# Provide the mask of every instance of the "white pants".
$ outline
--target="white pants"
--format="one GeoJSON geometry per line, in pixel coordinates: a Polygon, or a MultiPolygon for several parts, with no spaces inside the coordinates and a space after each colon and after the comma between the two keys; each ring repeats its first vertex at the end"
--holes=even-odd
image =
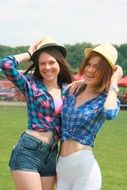
{"type": "Polygon", "coordinates": [[[79,151],[72,154],[64,157],[60,156],[57,165],[57,190],[100,190],[101,188],[102,179],[100,169],[96,160],[95,159],[93,154],[91,150],[81,150],[83,151],[79,151]]]}

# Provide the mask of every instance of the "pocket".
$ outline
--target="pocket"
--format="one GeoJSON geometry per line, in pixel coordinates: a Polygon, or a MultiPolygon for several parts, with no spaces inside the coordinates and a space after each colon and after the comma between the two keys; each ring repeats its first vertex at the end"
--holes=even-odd
{"type": "Polygon", "coordinates": [[[39,142],[35,142],[37,141],[33,139],[22,139],[21,142],[21,147],[27,149],[34,150],[38,149],[39,145],[39,142]]]}
{"type": "Polygon", "coordinates": [[[16,147],[17,149],[17,144],[15,145],[13,145],[12,150],[10,154],[9,166],[12,167],[16,159],[16,151],[17,153],[16,149],[17,151],[16,147]]]}

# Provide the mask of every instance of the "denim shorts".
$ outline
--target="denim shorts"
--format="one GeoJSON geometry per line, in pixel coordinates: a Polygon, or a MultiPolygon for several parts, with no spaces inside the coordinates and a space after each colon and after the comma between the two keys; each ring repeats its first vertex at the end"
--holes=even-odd
{"type": "Polygon", "coordinates": [[[52,151],[51,146],[51,145],[44,142],[24,132],[21,136],[21,137],[19,141],[13,149],[11,155],[10,159],[9,164],[11,171],[18,170],[26,171],[37,172],[41,175],[39,176],[55,176],[56,174],[56,163],[57,159],[58,147],[56,146],[52,151]]]}

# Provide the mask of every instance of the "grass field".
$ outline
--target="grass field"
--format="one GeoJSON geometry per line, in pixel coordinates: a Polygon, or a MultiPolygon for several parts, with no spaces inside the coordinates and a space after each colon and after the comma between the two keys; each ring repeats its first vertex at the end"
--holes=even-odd
{"type": "MultiPolygon", "coordinates": [[[[107,121],[97,137],[95,143],[94,154],[98,161],[102,171],[103,179],[103,185],[102,190],[127,190],[127,111],[121,111],[117,119],[111,121],[107,121]]],[[[17,141],[20,135],[26,128],[27,123],[26,116],[26,107],[11,107],[1,106],[0,109],[0,190],[15,190],[10,174],[8,163],[9,158],[12,147],[17,141]]]]}

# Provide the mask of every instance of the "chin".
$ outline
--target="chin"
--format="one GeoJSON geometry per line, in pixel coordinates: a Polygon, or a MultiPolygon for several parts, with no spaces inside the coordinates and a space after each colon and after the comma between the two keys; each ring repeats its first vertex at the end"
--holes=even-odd
{"type": "Polygon", "coordinates": [[[53,81],[53,78],[45,78],[46,81],[53,81]]]}

